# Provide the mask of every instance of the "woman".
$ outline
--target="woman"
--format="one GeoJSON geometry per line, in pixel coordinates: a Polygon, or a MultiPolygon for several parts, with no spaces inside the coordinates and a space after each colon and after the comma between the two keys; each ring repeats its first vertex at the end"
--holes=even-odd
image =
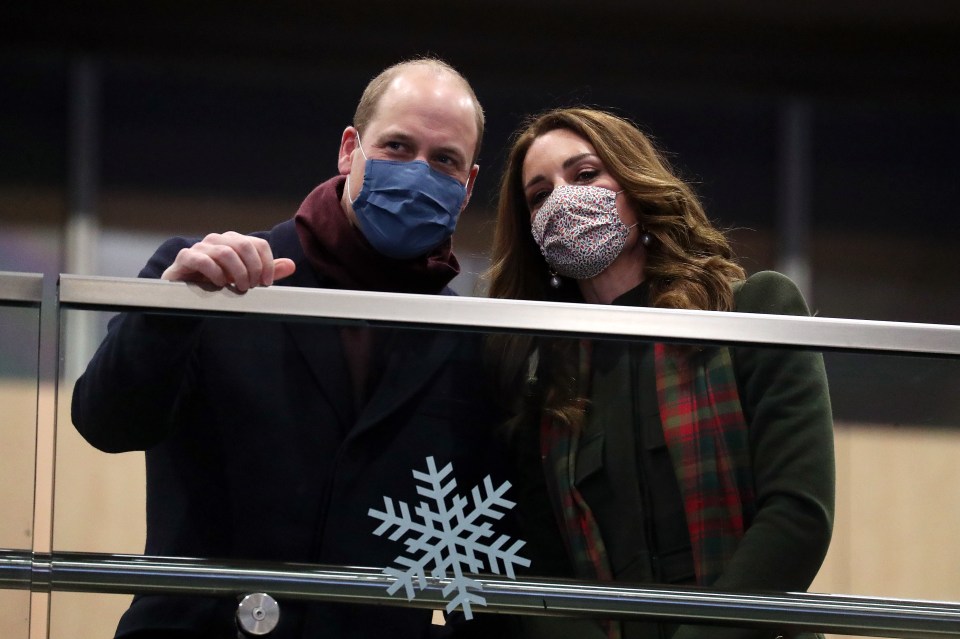
{"type": "MultiPolygon", "coordinates": [[[[796,591],[808,588],[826,553],[832,529],[834,486],[832,419],[822,358],[814,352],[765,348],[677,346],[608,340],[586,341],[513,335],[491,339],[490,350],[499,384],[513,414],[510,425],[518,470],[520,508],[534,574],[641,583],[692,585],[739,591],[796,591]]],[[[674,175],[648,139],[633,124],[603,111],[576,108],[551,111],[531,120],[515,139],[502,180],[490,286],[492,297],[668,308],[808,315],[798,289],[785,276],[766,271],[745,279],[723,234],[710,223],[692,190],[674,175]]],[[[541,617],[526,630],[527,636],[730,637],[772,637],[783,632],[668,624],[552,621],[541,617]]]]}

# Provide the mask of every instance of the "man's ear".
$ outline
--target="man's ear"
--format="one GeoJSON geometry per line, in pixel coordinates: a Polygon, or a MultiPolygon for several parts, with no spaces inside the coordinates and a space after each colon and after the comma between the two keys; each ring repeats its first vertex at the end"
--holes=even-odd
{"type": "Polygon", "coordinates": [[[467,206],[470,200],[479,170],[479,165],[474,164],[469,172],[467,181],[465,186],[466,188],[466,196],[460,210],[462,212],[467,206]]]}
{"type": "Polygon", "coordinates": [[[358,132],[356,128],[352,126],[347,126],[342,134],[338,160],[338,170],[340,175],[346,175],[351,172],[353,151],[357,149],[358,141],[358,132]]]}

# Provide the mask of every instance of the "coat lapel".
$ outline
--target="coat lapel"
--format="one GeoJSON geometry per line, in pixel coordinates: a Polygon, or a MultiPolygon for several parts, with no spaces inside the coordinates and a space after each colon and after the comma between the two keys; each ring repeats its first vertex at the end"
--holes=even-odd
{"type": "MultiPolygon", "coordinates": [[[[388,332],[381,349],[382,359],[374,365],[382,366],[383,371],[380,380],[354,426],[356,415],[351,378],[339,332],[335,327],[312,322],[288,322],[286,326],[296,346],[303,354],[309,367],[321,390],[327,398],[351,438],[380,422],[425,388],[431,378],[446,362],[459,343],[460,336],[454,333],[425,330],[401,330],[381,329],[388,332]]],[[[309,264],[297,237],[292,219],[274,228],[269,239],[276,255],[290,256],[297,264],[297,269],[291,277],[278,283],[282,285],[311,288],[325,288],[324,283],[309,264]]]]}
{"type": "Polygon", "coordinates": [[[390,330],[381,350],[383,372],[380,380],[359,417],[358,423],[351,434],[356,435],[376,425],[429,385],[430,380],[447,361],[458,344],[458,334],[425,330],[390,330]]]}
{"type": "MultiPolygon", "coordinates": [[[[304,358],[309,369],[321,392],[327,399],[340,421],[340,429],[345,432],[351,428],[356,417],[356,411],[353,403],[351,381],[342,344],[337,326],[318,321],[292,321],[283,323],[293,342],[304,358]]],[[[277,284],[283,286],[316,289],[326,288],[325,284],[306,260],[295,231],[293,219],[277,226],[271,233],[269,239],[276,255],[291,257],[298,266],[293,275],[277,284]]]]}
{"type": "Polygon", "coordinates": [[[347,367],[339,332],[335,328],[310,322],[292,322],[285,325],[294,343],[304,357],[307,365],[321,391],[335,412],[340,422],[342,431],[349,430],[355,419],[351,380],[347,367]]]}

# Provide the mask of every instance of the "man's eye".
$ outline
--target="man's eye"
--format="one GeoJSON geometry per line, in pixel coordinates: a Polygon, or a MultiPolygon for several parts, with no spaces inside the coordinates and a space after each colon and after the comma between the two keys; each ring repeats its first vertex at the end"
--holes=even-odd
{"type": "Polygon", "coordinates": [[[445,171],[452,174],[462,174],[465,170],[465,164],[463,159],[459,156],[444,154],[439,154],[433,158],[433,163],[440,167],[445,171]]]}
{"type": "Polygon", "coordinates": [[[400,142],[392,141],[385,143],[384,147],[390,150],[398,152],[404,150],[404,144],[400,142]]]}

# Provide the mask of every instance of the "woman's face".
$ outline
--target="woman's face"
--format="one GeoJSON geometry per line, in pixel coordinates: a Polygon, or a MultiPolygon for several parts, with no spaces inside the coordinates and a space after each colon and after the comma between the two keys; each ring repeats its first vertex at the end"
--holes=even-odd
{"type": "MultiPolygon", "coordinates": [[[[598,186],[616,192],[623,190],[615,178],[609,173],[592,145],[581,136],[567,129],[554,129],[535,139],[529,147],[523,163],[521,177],[525,200],[532,221],[540,207],[556,186],[566,185],[598,186]]],[[[636,223],[637,216],[625,192],[617,196],[617,209],[623,223],[628,227],[636,223]]]]}

